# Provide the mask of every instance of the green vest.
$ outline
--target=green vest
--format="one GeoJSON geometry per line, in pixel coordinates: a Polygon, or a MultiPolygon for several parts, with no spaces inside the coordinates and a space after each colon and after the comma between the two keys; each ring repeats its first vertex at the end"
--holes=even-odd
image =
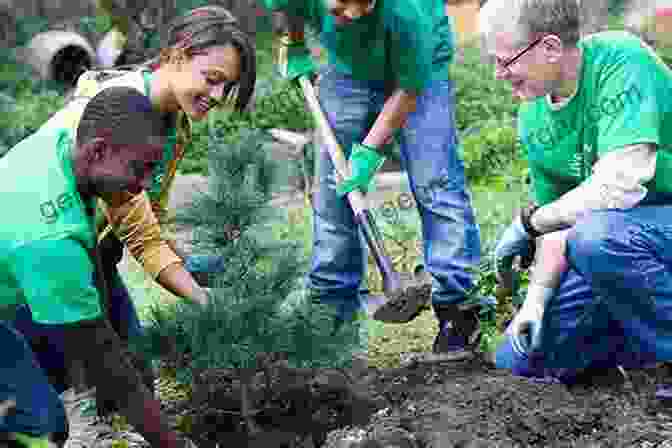
{"type": "Polygon", "coordinates": [[[12,277],[12,254],[38,240],[74,239],[89,251],[95,245],[95,227],[93,218],[87,215],[87,206],[92,208],[95,202],[85,203],[77,190],[71,160],[72,141],[67,131],[40,130],[19,143],[0,159],[0,199],[7,209],[0,223],[0,308],[12,308],[22,301],[22,294],[12,277]]]}

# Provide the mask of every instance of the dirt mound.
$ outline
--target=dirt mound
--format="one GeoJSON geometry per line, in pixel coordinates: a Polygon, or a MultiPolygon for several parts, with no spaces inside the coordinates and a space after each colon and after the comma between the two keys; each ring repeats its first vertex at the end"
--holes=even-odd
{"type": "Polygon", "coordinates": [[[238,392],[234,380],[223,371],[216,374],[209,372],[203,383],[208,391],[183,404],[179,412],[192,416],[191,436],[203,447],[228,446],[235,440],[235,446],[275,448],[299,448],[328,447],[365,448],[402,446],[410,448],[497,447],[655,447],[672,446],[672,412],[654,398],[656,384],[669,379],[665,367],[646,370],[629,370],[627,381],[621,375],[593,376],[591,385],[566,386],[550,382],[536,382],[511,376],[508,372],[494,369],[476,359],[459,363],[424,363],[401,369],[369,370],[367,378],[350,384],[338,371],[324,371],[319,375],[273,375],[270,390],[263,387],[264,378],[260,376],[255,393],[260,410],[254,419],[264,431],[254,437],[247,435],[239,414],[238,392]]]}

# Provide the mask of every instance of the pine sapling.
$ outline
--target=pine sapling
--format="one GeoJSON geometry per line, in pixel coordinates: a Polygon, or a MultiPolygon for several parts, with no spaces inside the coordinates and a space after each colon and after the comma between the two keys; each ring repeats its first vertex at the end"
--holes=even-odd
{"type": "Polygon", "coordinates": [[[291,368],[339,366],[347,361],[349,344],[356,340],[348,325],[338,332],[334,331],[334,312],[321,305],[312,303],[299,284],[306,264],[299,243],[273,240],[268,226],[277,215],[268,204],[271,197],[276,165],[264,151],[265,133],[249,132],[232,141],[212,136],[210,145],[209,189],[178,214],[177,221],[194,228],[194,246],[197,252],[223,257],[224,270],[214,275],[209,302],[204,308],[179,302],[155,311],[145,337],[145,351],[156,355],[162,352],[159,341],[173,339],[172,352],[190,353],[189,366],[178,366],[178,370],[188,370],[181,376],[196,384],[203,373],[213,369],[230,369],[240,382],[241,417],[251,434],[261,431],[253,417],[259,412],[252,393],[252,382],[259,370],[265,371],[268,380],[270,365],[275,357],[282,356],[291,368]]]}

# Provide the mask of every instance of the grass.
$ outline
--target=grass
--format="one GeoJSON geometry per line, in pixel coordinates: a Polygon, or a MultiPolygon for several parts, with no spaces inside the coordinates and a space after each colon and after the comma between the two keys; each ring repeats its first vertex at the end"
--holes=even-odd
{"type": "Polygon", "coordinates": [[[433,340],[436,335],[438,323],[432,311],[423,311],[413,322],[405,324],[387,324],[376,321],[369,320],[369,360],[371,365],[381,368],[390,368],[399,366],[400,355],[406,353],[418,353],[431,351],[433,340]]]}

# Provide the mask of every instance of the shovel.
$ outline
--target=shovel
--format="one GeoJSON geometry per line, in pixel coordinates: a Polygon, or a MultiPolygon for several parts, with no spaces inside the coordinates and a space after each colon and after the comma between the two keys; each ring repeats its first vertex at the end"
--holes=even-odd
{"type": "MultiPolygon", "coordinates": [[[[385,250],[382,237],[373,215],[370,210],[369,202],[364,194],[357,189],[347,194],[347,198],[355,216],[356,221],[372,254],[383,281],[384,297],[379,297],[367,295],[366,309],[368,314],[376,320],[392,323],[407,323],[417,316],[422,308],[426,305],[427,299],[415,293],[419,282],[414,275],[402,277],[394,268],[390,259],[385,250]]],[[[316,123],[317,130],[326,146],[335,169],[337,183],[351,176],[350,169],[341,147],[332,130],[324,113],[321,108],[314,88],[308,76],[300,76],[298,80],[305,100],[309,110],[316,123]]]]}

